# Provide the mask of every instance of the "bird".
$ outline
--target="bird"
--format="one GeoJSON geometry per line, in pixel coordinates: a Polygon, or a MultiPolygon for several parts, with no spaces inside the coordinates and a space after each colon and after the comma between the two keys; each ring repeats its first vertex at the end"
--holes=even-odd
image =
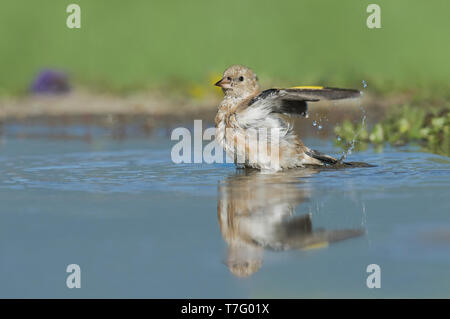
{"type": "Polygon", "coordinates": [[[297,207],[311,200],[314,192],[307,179],[320,171],[316,168],[309,167],[304,169],[292,171],[283,171],[276,174],[261,174],[256,170],[237,170],[218,184],[218,195],[217,214],[220,231],[227,245],[227,253],[224,262],[233,275],[237,277],[248,277],[254,274],[262,267],[265,251],[272,251],[309,250],[325,248],[334,243],[364,235],[366,231],[364,227],[334,229],[326,229],[313,227],[312,215],[308,213],[296,213],[297,207]]]}
{"type": "Polygon", "coordinates": [[[261,91],[258,78],[253,70],[243,65],[232,65],[224,71],[222,78],[214,84],[221,88],[224,94],[224,98],[219,105],[215,120],[215,138],[217,143],[222,146],[228,156],[236,163],[238,167],[277,171],[293,168],[301,168],[309,165],[322,166],[343,164],[352,166],[352,163],[344,163],[333,157],[307,147],[294,132],[291,117],[296,116],[307,117],[308,102],[316,102],[322,100],[335,100],[361,97],[360,90],[313,86],[299,86],[287,88],[272,88],[261,91]]]}

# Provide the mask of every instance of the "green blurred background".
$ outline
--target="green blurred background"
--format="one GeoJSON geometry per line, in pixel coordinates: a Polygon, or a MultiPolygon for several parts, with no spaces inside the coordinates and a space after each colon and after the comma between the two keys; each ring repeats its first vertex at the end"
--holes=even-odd
{"type": "Polygon", "coordinates": [[[41,69],[48,67],[66,70],[79,83],[94,88],[104,88],[115,91],[146,88],[169,84],[202,83],[210,84],[212,75],[220,73],[230,64],[245,64],[252,67],[261,78],[277,80],[284,84],[324,84],[332,86],[358,86],[363,79],[375,88],[386,89],[424,87],[448,87],[450,76],[450,43],[448,39],[450,28],[450,0],[415,1],[405,0],[386,1],[334,0],[277,1],[257,0],[146,1],[92,0],[63,1],[59,0],[2,0],[0,14],[0,94],[19,94],[26,91],[33,76],[41,69]],[[374,2],[381,6],[382,29],[367,29],[367,5],[374,2]],[[66,8],[72,2],[81,6],[81,29],[68,29],[66,8]]]}

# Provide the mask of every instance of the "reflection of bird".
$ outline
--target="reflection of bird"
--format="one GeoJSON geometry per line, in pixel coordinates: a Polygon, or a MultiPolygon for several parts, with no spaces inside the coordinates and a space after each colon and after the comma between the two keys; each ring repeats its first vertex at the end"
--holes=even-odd
{"type": "Polygon", "coordinates": [[[311,215],[294,216],[295,207],[310,197],[309,190],[305,187],[297,187],[301,177],[306,177],[316,173],[312,168],[285,173],[281,172],[276,174],[261,174],[255,171],[244,170],[244,174],[232,176],[219,185],[218,218],[221,232],[228,245],[228,251],[226,263],[232,273],[240,277],[246,277],[254,273],[261,267],[264,249],[277,250],[300,250],[324,247],[329,243],[361,235],[364,231],[360,229],[350,229],[329,231],[323,230],[314,230],[312,226],[311,215]]]}
{"type": "Polygon", "coordinates": [[[337,159],[306,147],[293,131],[292,126],[285,115],[307,115],[307,102],[325,99],[332,100],[359,97],[361,93],[357,90],[319,87],[297,87],[282,89],[269,89],[261,92],[256,75],[251,69],[241,65],[233,65],[226,69],[221,80],[215,84],[222,88],[225,96],[219,107],[215,121],[216,125],[216,141],[223,146],[228,155],[239,164],[243,164],[248,167],[277,170],[285,168],[301,167],[305,165],[321,165],[338,163],[337,159]],[[251,130],[255,131],[265,130],[264,137],[267,146],[262,152],[262,148],[257,146],[263,135],[249,134],[251,130]],[[276,133],[279,137],[275,138],[276,133]]]}

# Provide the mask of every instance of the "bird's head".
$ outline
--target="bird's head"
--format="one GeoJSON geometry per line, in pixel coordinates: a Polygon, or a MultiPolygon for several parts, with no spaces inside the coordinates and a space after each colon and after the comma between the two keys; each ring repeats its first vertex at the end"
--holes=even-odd
{"type": "Polygon", "coordinates": [[[222,79],[218,81],[215,85],[221,87],[223,91],[226,96],[235,97],[240,97],[245,98],[256,93],[258,93],[259,89],[258,79],[255,73],[249,68],[245,66],[241,65],[232,65],[224,71],[222,79]]]}

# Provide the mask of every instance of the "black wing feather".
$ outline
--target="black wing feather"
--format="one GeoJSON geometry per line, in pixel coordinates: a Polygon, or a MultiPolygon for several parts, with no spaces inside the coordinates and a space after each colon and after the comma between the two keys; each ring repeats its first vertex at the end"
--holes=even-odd
{"type": "Polygon", "coordinates": [[[307,112],[308,106],[307,102],[303,100],[289,100],[283,99],[279,108],[278,113],[288,114],[292,114],[304,116],[307,116],[307,112]]]}
{"type": "Polygon", "coordinates": [[[290,96],[308,100],[314,100],[316,101],[324,99],[327,100],[336,100],[343,99],[356,98],[361,96],[361,92],[357,90],[352,89],[348,89],[334,88],[324,87],[326,88],[316,89],[289,88],[282,90],[289,96],[290,96]]]}
{"type": "Polygon", "coordinates": [[[310,88],[298,88],[276,89],[263,90],[258,96],[252,98],[247,105],[249,107],[263,102],[264,107],[270,107],[272,113],[281,113],[286,114],[307,116],[308,102],[313,102],[325,99],[326,100],[334,100],[360,97],[361,93],[360,91],[351,89],[329,88],[312,89],[310,88]]]}
{"type": "Polygon", "coordinates": [[[261,92],[258,96],[254,97],[249,101],[248,106],[250,106],[256,103],[266,99],[273,99],[272,108],[271,112],[275,113],[292,114],[306,116],[307,114],[307,104],[306,100],[302,99],[289,98],[289,97],[285,99],[280,96],[280,89],[268,89],[261,92]]]}
{"type": "Polygon", "coordinates": [[[254,97],[249,101],[248,106],[250,106],[255,103],[259,101],[263,100],[269,97],[272,97],[277,96],[280,90],[278,89],[269,89],[263,91],[258,95],[255,97],[254,97]]]}

